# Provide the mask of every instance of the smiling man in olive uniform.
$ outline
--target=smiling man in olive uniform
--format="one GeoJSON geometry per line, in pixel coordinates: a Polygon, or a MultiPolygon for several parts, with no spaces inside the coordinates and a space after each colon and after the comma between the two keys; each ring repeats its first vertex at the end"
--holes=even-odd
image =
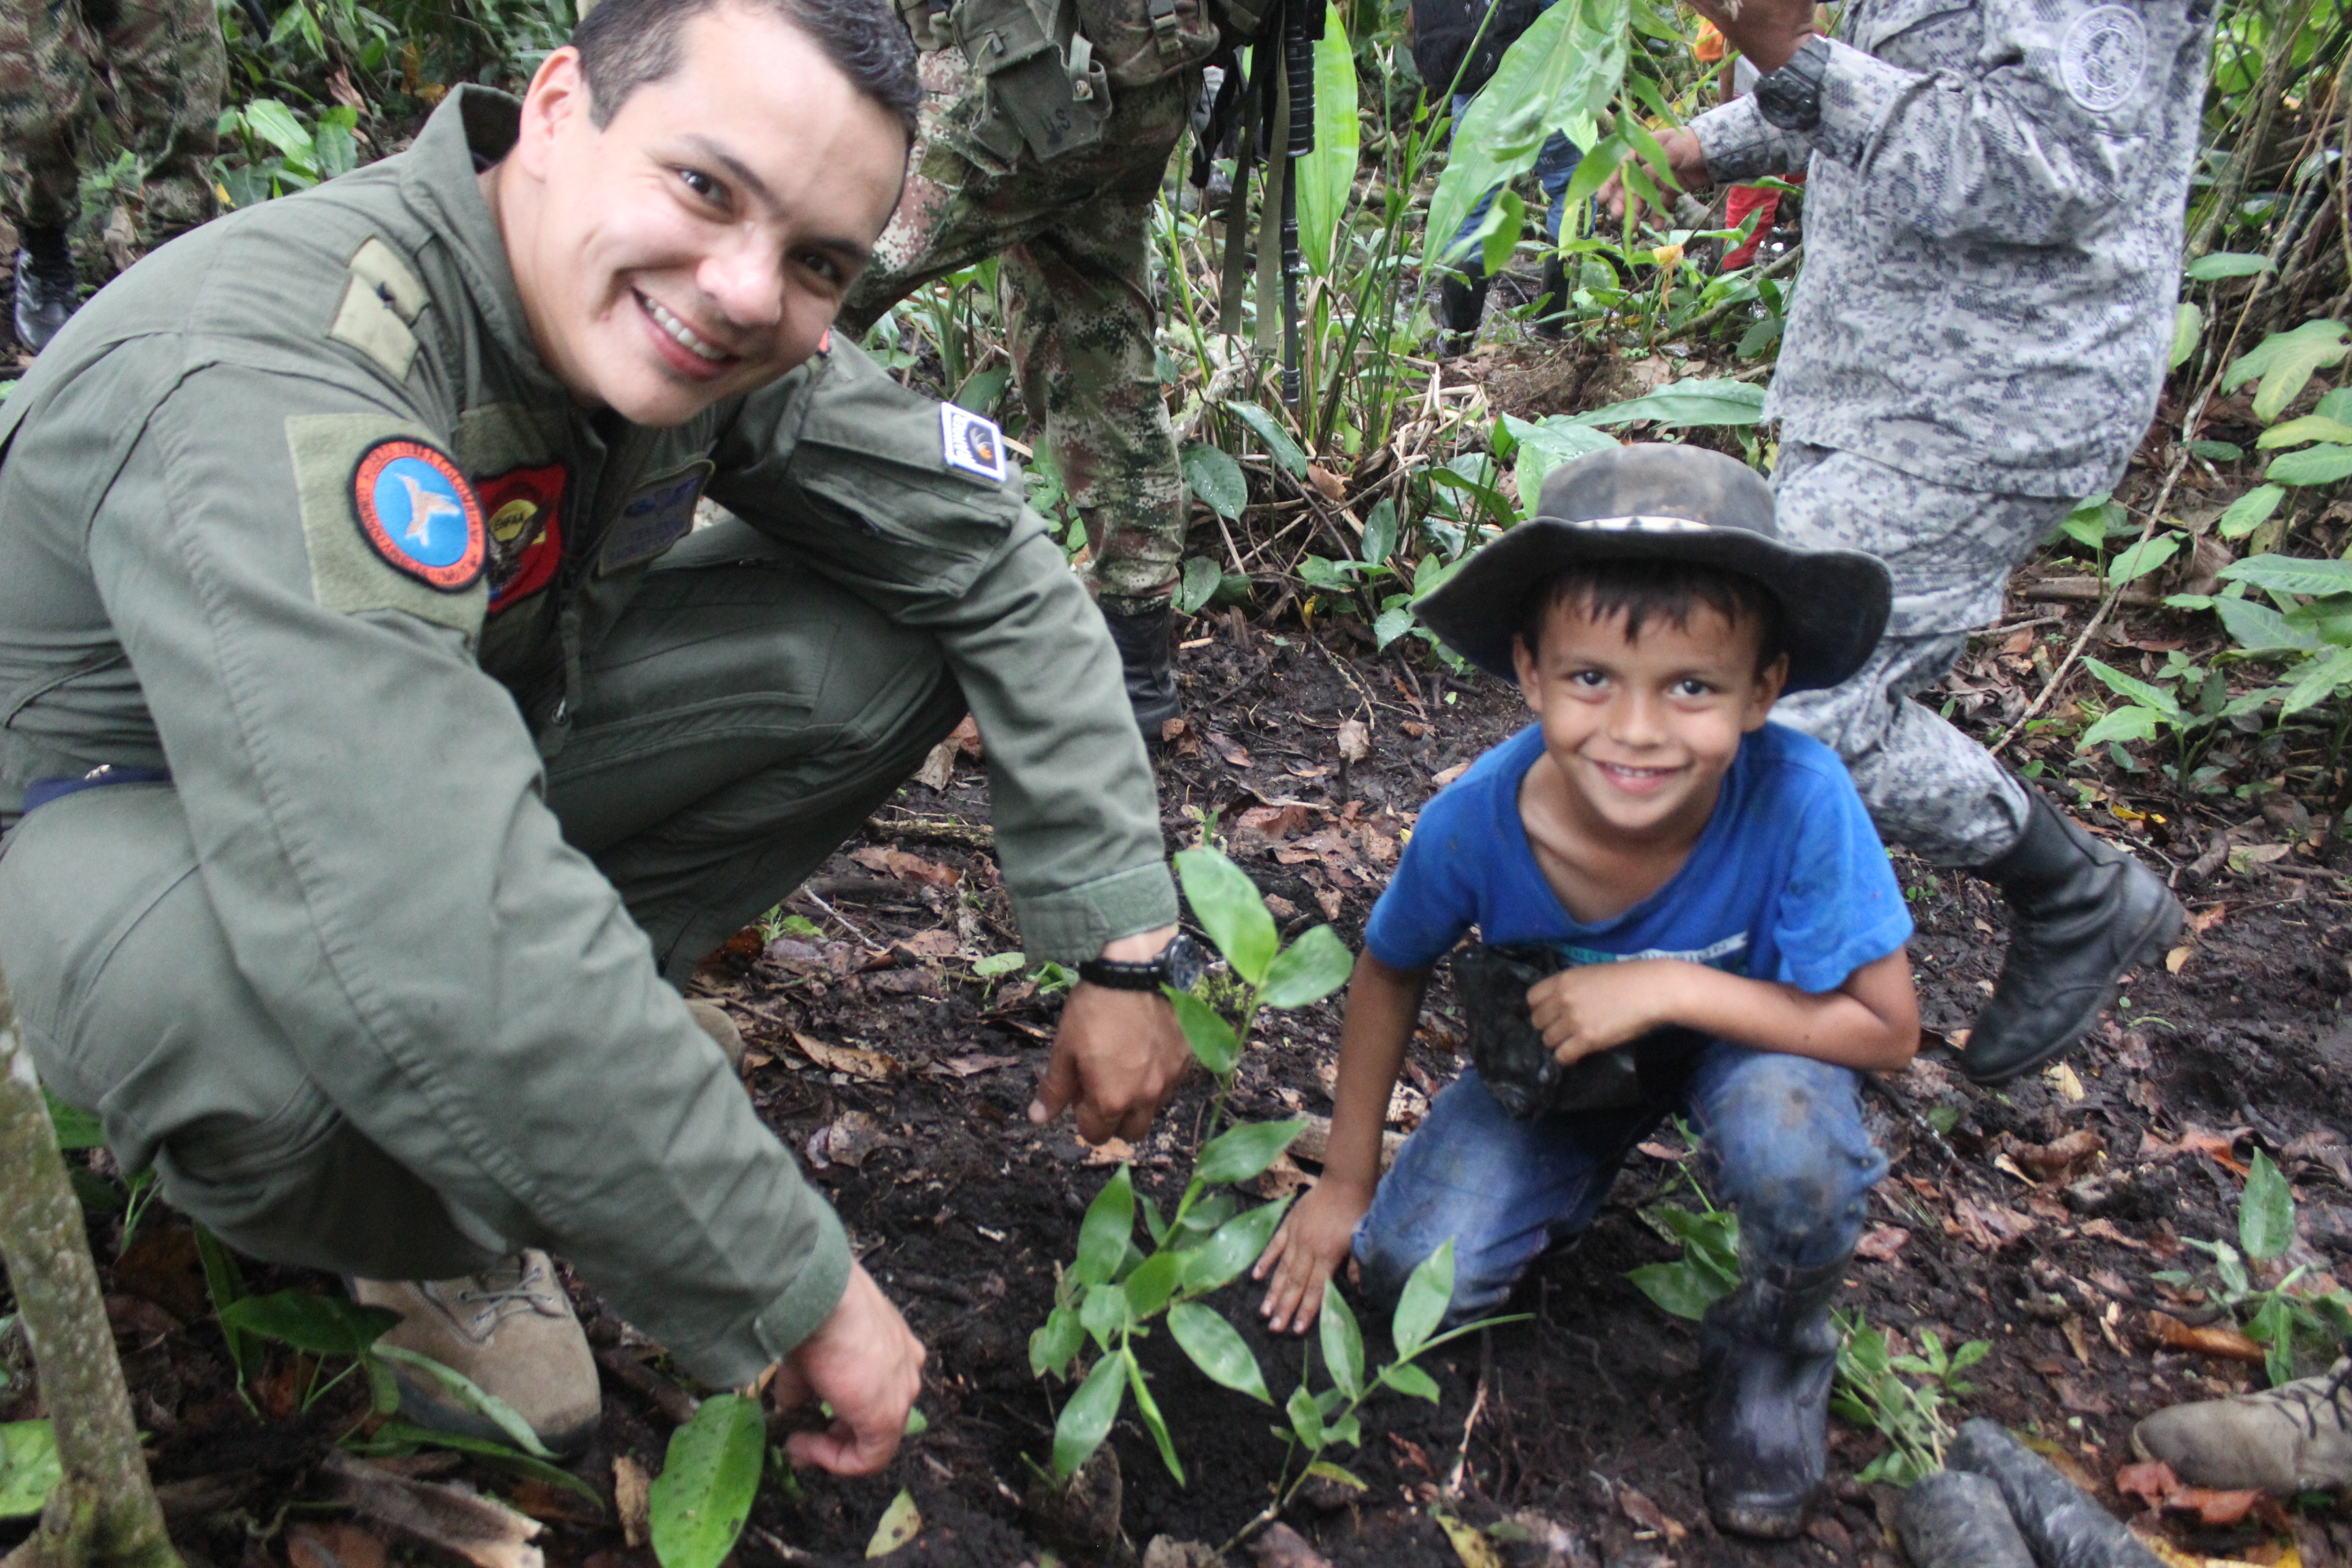
{"type": "MultiPolygon", "coordinates": [[[[988,739],[1003,868],[1032,954],[1083,965],[1033,1118],[1075,1104],[1086,1136],[1140,1132],[1186,1054],[1150,973],[1176,919],[1149,766],[1108,636],[982,421],[906,393],[828,329],[898,197],[916,94],[908,40],[881,0],[606,0],[516,101],[476,88],[452,94],[410,151],[307,194],[231,216],[156,253],[78,314],[0,410],[0,947],[34,1059],[61,1098],[97,1111],[125,1170],[155,1169],[171,1201],[254,1256],[339,1271],[405,1320],[395,1332],[503,1395],[559,1447],[584,1440],[598,1409],[594,1365],[542,1248],[552,1250],[702,1379],[740,1385],[782,1359],[782,1396],[828,1399],[834,1429],[794,1438],[797,1457],[845,1471],[877,1468],[896,1447],[923,1354],[675,990],[710,947],[786,893],[970,710],[988,739]],[[688,533],[703,494],[740,519],[688,533]]],[[[467,1415],[412,1386],[414,1415],[453,1426],[467,1415]]]]}

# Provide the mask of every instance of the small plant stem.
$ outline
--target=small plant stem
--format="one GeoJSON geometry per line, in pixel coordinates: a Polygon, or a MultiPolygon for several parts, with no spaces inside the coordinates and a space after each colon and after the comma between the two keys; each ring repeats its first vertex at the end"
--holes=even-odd
{"type": "MultiPolygon", "coordinates": [[[[1677,336],[1697,337],[1740,306],[1750,301],[1742,298],[1736,297],[1722,301],[1682,323],[1677,330],[1677,336]]],[[[1797,267],[1803,256],[1803,246],[1799,242],[1761,269],[1749,280],[1752,284],[1780,277],[1797,267]]]]}

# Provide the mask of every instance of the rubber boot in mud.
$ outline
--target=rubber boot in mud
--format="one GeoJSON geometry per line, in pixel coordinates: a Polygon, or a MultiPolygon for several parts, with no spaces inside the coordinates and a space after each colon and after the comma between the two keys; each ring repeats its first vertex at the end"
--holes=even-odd
{"type": "Polygon", "coordinates": [[[1484,310],[1489,282],[1483,277],[1472,279],[1458,273],[1449,273],[1442,282],[1439,300],[1437,353],[1439,358],[1453,358],[1467,352],[1474,344],[1484,310]]]}
{"type": "Polygon", "coordinates": [[[1923,1478],[1905,1492],[1898,1506],[1897,1530],[1913,1568],[2037,1568],[2011,1513],[2000,1487],[1989,1478],[1969,1472],[1946,1470],[1923,1478]]]}
{"type": "Polygon", "coordinates": [[[1744,1256],[1742,1284],[1709,1309],[1701,1325],[1702,1367],[1712,1382],[1704,1427],[1707,1445],[1705,1480],[1710,1512],[1717,1527],[1731,1533],[1767,1539],[1795,1538],[1825,1471],[1827,1408],[1839,1341],[1829,1309],[1849,1259],[1808,1268],[1769,1268],[1744,1256]]]}
{"type": "Polygon", "coordinates": [[[26,230],[17,251],[15,266],[14,329],[19,342],[37,354],[45,349],[79,307],[79,291],[76,272],[64,230],[26,230]]]}
{"type": "Polygon", "coordinates": [[[2113,997],[2126,968],[2158,959],[2183,929],[2185,911],[2159,878],[2127,853],[2100,842],[2032,788],[2026,830],[2016,847],[1978,872],[2001,889],[2011,913],[2011,939],[1994,994],[1977,1020],[1960,1060],[1964,1073],[1979,1086],[2002,1083],[2042,1066],[2078,1043],[2113,997]]]}
{"type": "Polygon", "coordinates": [[[1131,613],[1121,613],[1104,606],[1102,613],[1120,656],[1127,693],[1138,724],[1149,742],[1159,742],[1165,721],[1182,716],[1183,708],[1176,689],[1170,641],[1171,609],[1166,602],[1131,613]]]}
{"type": "Polygon", "coordinates": [[[2019,1532],[2041,1568],[2161,1568],[2160,1560],[2122,1524],[2061,1475],[2053,1467],[1990,1419],[1977,1418],[1966,1423],[1946,1454],[1947,1468],[1983,1475],[1999,1486],[2019,1532]]]}
{"type": "Polygon", "coordinates": [[[2134,1428],[2131,1444],[2140,1458],[2165,1462],[2189,1486],[2226,1490],[2255,1489],[2282,1495],[2352,1486],[2352,1362],[2339,1361],[2330,1373],[2297,1380],[2256,1393],[2175,1405],[2151,1414],[2134,1428]]]}
{"type": "Polygon", "coordinates": [[[1552,341],[1565,337],[1569,297],[1563,259],[1556,250],[1547,258],[1542,274],[1533,330],[1539,336],[1552,341]]]}

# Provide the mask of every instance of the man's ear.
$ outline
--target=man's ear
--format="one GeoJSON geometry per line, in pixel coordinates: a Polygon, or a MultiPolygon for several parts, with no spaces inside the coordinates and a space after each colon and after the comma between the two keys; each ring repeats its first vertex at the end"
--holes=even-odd
{"type": "Polygon", "coordinates": [[[545,179],[551,150],[561,134],[593,125],[590,93],[577,48],[567,45],[552,52],[539,67],[526,90],[521,111],[520,138],[510,156],[535,178],[545,179]]]}
{"type": "Polygon", "coordinates": [[[1784,689],[1790,667],[1789,656],[1784,652],[1758,674],[1748,710],[1743,724],[1743,732],[1758,731],[1769,719],[1770,711],[1784,689]]]}

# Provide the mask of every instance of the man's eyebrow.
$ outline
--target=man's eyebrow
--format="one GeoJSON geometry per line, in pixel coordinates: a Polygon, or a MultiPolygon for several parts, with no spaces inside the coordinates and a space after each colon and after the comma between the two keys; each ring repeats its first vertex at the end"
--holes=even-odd
{"type": "MultiPolygon", "coordinates": [[[[719,143],[704,135],[691,132],[684,139],[701,156],[720,166],[729,176],[758,202],[772,210],[782,205],[771,189],[751,167],[719,143]]],[[[871,247],[844,237],[815,237],[806,243],[833,254],[851,270],[862,268],[871,259],[871,247]]]]}

